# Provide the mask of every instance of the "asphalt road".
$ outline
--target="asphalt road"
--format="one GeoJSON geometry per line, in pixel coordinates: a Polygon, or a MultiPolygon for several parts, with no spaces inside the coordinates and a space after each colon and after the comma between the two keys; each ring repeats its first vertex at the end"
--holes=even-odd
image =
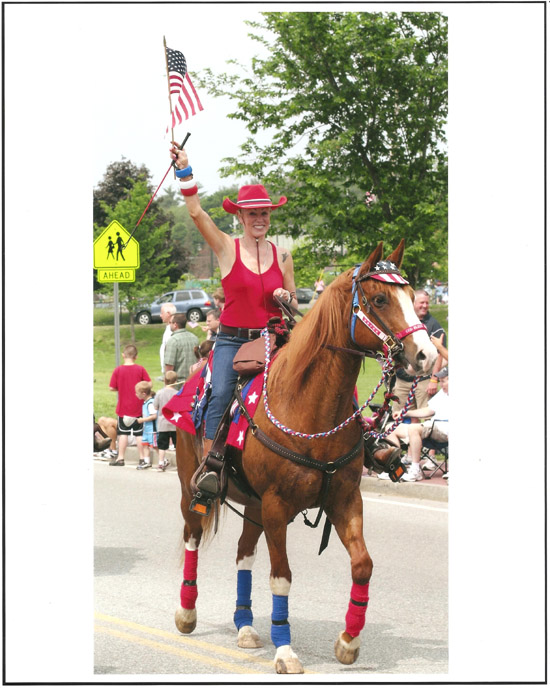
{"type": "MultiPolygon", "coordinates": [[[[180,561],[183,522],[179,509],[179,484],[176,472],[136,471],[132,465],[117,469],[95,461],[95,649],[94,672],[99,675],[139,675],[139,680],[189,680],[192,674],[203,680],[216,680],[211,676],[247,675],[273,675],[274,648],[270,640],[271,593],[269,587],[269,561],[264,538],[260,540],[253,576],[254,625],[265,645],[256,650],[239,650],[232,620],[236,596],[235,554],[242,520],[228,512],[214,541],[200,550],[198,576],[198,625],[192,635],[181,636],[173,622],[182,576],[180,561]]],[[[448,670],[447,577],[447,503],[364,493],[365,537],[374,565],[367,616],[359,658],[353,666],[343,666],[334,657],[333,644],[344,625],[351,583],[349,557],[333,531],[328,548],[318,557],[321,528],[310,530],[300,516],[289,526],[288,543],[293,582],[289,601],[292,645],[307,673],[331,675],[344,682],[349,675],[365,674],[365,678],[380,674],[430,674],[433,681],[448,670]]]]}

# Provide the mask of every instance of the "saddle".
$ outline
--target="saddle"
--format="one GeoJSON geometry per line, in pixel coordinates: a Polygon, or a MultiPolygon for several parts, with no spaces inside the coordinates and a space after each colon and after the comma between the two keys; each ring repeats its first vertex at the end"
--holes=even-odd
{"type": "MultiPolygon", "coordinates": [[[[249,497],[260,499],[244,477],[226,457],[228,437],[236,400],[240,409],[244,408],[240,392],[247,383],[263,373],[265,366],[265,343],[263,336],[245,343],[239,349],[233,360],[233,369],[240,374],[233,396],[219,424],[210,449],[191,478],[190,485],[193,495],[190,510],[207,516],[218,497],[222,505],[227,495],[229,474],[238,491],[249,497]],[[197,479],[205,471],[214,471],[219,475],[220,490],[218,494],[202,494],[197,485],[197,479]]],[[[272,360],[281,347],[288,341],[289,331],[286,321],[278,317],[274,317],[268,322],[269,342],[272,360]]]]}

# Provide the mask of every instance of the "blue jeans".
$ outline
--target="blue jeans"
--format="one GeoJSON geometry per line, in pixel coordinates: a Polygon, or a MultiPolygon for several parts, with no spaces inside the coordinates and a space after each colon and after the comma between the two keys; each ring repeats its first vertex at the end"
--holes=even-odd
{"type": "Polygon", "coordinates": [[[205,429],[205,438],[214,439],[218,425],[231,399],[239,375],[233,369],[233,359],[240,347],[249,340],[218,332],[213,356],[212,371],[212,390],[206,414],[205,429]]]}

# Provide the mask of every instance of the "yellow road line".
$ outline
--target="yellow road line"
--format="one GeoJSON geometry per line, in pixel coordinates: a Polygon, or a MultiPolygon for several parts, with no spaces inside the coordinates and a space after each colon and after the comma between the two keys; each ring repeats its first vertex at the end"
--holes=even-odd
{"type": "MultiPolygon", "coordinates": [[[[170,641],[208,651],[217,654],[224,655],[233,659],[259,665],[264,668],[274,672],[274,661],[250,654],[241,650],[235,650],[187,636],[146,626],[130,621],[95,612],[94,616],[96,620],[117,625],[132,630],[163,638],[170,641]]],[[[209,660],[202,655],[187,653],[191,656],[215,665],[224,665],[235,671],[235,665],[226,663],[220,660],[209,660]]],[[[151,641],[147,641],[152,646],[158,646],[158,649],[171,648],[167,651],[178,653],[176,648],[151,641]]],[[[121,637],[133,640],[142,640],[137,636],[123,633],[119,631],[121,637]]],[[[118,633],[106,627],[97,625],[98,630],[113,634],[118,633]]],[[[239,673],[263,673],[265,672],[243,669],[239,673]]],[[[316,672],[304,669],[305,674],[318,674],[316,672]]],[[[179,652],[186,653],[185,649],[179,652]]]]}
{"type": "Polygon", "coordinates": [[[179,647],[172,646],[168,644],[155,641],[123,631],[96,624],[95,630],[102,633],[140,645],[149,647],[170,654],[182,657],[210,665],[222,670],[238,674],[243,673],[251,674],[266,673],[250,668],[241,666],[196,653],[188,651],[179,647]]]}
{"type": "Polygon", "coordinates": [[[126,628],[138,631],[190,646],[210,651],[240,660],[264,665],[273,667],[273,662],[261,657],[253,656],[241,650],[236,650],[203,641],[190,637],[175,633],[141,625],[133,622],[95,612],[94,616],[98,621],[109,622],[126,628]]]}

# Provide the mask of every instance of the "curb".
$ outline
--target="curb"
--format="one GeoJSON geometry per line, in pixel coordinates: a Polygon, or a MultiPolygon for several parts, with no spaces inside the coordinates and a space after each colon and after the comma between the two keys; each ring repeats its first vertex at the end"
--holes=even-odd
{"type": "MultiPolygon", "coordinates": [[[[364,475],[361,480],[360,491],[374,493],[380,496],[395,496],[448,502],[449,489],[447,484],[440,484],[427,480],[411,483],[402,482],[394,483],[389,480],[380,480],[375,476],[364,475]]],[[[137,465],[139,461],[139,453],[137,447],[129,446],[125,454],[125,465],[137,465]]],[[[166,456],[170,459],[171,463],[166,472],[177,472],[176,464],[175,451],[167,451],[166,456]]],[[[153,467],[158,464],[158,449],[151,452],[153,467]]]]}
{"type": "Polygon", "coordinates": [[[429,480],[424,480],[410,483],[404,482],[395,483],[389,480],[381,480],[374,476],[363,476],[361,482],[361,491],[375,493],[380,496],[385,496],[389,495],[394,496],[433,500],[435,501],[448,502],[448,497],[449,489],[447,484],[437,484],[429,480]]]}

